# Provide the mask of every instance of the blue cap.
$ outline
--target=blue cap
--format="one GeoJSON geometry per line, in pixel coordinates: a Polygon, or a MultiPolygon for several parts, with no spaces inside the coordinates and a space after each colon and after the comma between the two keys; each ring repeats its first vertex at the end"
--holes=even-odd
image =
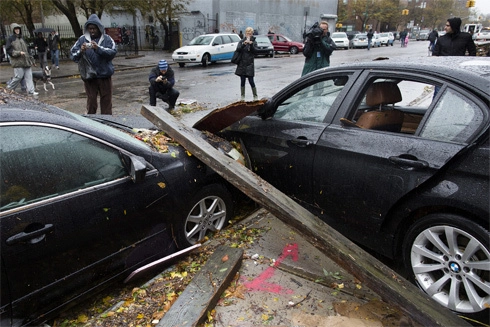
{"type": "Polygon", "coordinates": [[[160,60],[158,65],[160,70],[167,70],[168,68],[168,64],[166,60],[160,60]]]}

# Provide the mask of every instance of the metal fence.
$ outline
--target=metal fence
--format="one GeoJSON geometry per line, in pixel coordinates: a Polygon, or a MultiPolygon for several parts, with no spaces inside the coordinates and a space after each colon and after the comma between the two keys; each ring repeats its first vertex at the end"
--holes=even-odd
{"type": "MultiPolygon", "coordinates": [[[[118,56],[125,56],[136,53],[140,50],[162,50],[164,45],[164,30],[155,26],[147,25],[146,27],[125,25],[120,27],[114,27],[106,28],[106,32],[115,40],[118,48],[118,56]],[[117,32],[118,30],[120,34],[118,37],[117,32]]],[[[78,39],[70,25],[47,25],[35,24],[36,29],[41,27],[53,29],[58,32],[60,39],[60,59],[68,59],[72,47],[78,39]]],[[[30,33],[25,25],[21,25],[22,34],[27,43],[33,46],[34,33],[30,33]]],[[[13,34],[10,25],[5,25],[7,37],[13,34]]],[[[47,38],[50,33],[44,33],[47,38]]],[[[80,27],[83,31],[83,26],[80,27]]]]}

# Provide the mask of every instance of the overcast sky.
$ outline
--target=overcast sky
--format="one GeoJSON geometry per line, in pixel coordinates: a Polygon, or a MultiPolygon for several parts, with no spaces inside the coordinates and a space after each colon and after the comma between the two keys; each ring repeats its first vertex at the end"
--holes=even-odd
{"type": "Polygon", "coordinates": [[[490,14],[490,0],[476,0],[475,8],[479,10],[482,14],[490,14]]]}

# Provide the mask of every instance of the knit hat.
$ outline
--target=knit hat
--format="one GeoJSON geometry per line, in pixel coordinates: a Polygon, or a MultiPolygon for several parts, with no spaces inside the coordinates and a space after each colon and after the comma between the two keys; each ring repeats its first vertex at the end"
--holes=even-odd
{"type": "Polygon", "coordinates": [[[461,28],[462,21],[460,18],[456,17],[452,18],[450,18],[446,21],[450,24],[451,30],[452,28],[453,33],[458,33],[460,30],[460,26],[461,28]]]}
{"type": "Polygon", "coordinates": [[[160,60],[158,65],[160,70],[167,70],[168,68],[168,64],[166,60],[160,60]]]}

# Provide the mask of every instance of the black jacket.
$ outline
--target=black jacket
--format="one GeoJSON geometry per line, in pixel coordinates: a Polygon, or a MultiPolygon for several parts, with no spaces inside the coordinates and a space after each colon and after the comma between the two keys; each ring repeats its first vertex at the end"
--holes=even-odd
{"type": "Polygon", "coordinates": [[[236,51],[241,52],[241,59],[236,69],[235,74],[239,76],[243,76],[252,77],[254,76],[254,63],[255,51],[257,44],[254,37],[252,37],[253,44],[244,44],[245,38],[240,41],[237,46],[236,51]]]}
{"type": "Polygon", "coordinates": [[[433,43],[437,40],[438,36],[438,32],[434,30],[429,34],[428,39],[431,43],[433,43]]]}
{"type": "Polygon", "coordinates": [[[436,56],[465,56],[467,50],[470,56],[476,56],[476,47],[474,43],[470,34],[465,32],[459,32],[447,34],[438,38],[437,42],[434,48],[433,55],[436,56]]]}

